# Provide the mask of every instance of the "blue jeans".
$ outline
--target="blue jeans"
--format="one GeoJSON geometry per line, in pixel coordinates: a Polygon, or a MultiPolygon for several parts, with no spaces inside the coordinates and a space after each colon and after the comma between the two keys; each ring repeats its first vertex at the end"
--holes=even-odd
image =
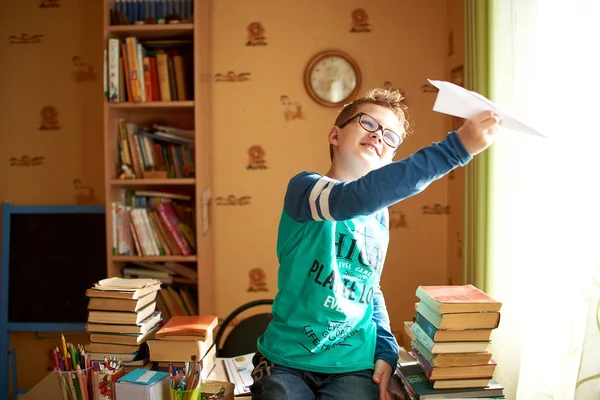
{"type": "Polygon", "coordinates": [[[279,366],[271,362],[258,352],[253,356],[254,369],[252,373],[253,383],[250,388],[253,400],[379,400],[379,386],[372,381],[373,370],[369,369],[350,373],[330,374],[316,373],[279,366]]]}

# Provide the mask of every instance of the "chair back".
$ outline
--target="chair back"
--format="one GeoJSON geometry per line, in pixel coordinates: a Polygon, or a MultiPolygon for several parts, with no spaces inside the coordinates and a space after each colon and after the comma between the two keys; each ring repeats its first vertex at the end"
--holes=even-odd
{"type": "Polygon", "coordinates": [[[217,348],[217,357],[232,357],[252,353],[257,351],[257,339],[264,333],[272,319],[272,313],[261,313],[250,316],[244,319],[232,328],[225,338],[222,337],[231,323],[238,315],[247,310],[254,307],[274,304],[272,299],[264,299],[250,302],[239,307],[231,313],[223,322],[220,327],[215,340],[217,348]]]}

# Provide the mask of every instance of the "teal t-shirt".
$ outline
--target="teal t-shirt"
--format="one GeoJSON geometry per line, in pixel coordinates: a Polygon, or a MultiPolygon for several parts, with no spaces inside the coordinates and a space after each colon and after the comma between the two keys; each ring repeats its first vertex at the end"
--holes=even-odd
{"type": "Polygon", "coordinates": [[[388,217],[387,207],[403,199],[416,194],[457,166],[465,165],[471,158],[454,131],[445,140],[423,149],[404,160],[392,163],[376,170],[355,181],[338,182],[317,173],[303,172],[291,179],[286,194],[278,232],[277,253],[280,264],[278,275],[278,291],[273,304],[273,319],[266,331],[258,340],[258,349],[267,359],[282,366],[321,373],[341,373],[373,368],[375,360],[382,359],[391,364],[394,369],[398,359],[398,345],[392,333],[387,312],[379,284],[389,240],[388,217]]]}

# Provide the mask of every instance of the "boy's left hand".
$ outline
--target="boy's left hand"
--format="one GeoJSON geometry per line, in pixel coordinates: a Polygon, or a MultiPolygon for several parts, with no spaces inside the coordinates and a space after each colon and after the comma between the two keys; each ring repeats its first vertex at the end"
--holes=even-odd
{"type": "Polygon", "coordinates": [[[390,364],[382,359],[378,359],[375,363],[374,373],[372,378],[375,383],[379,385],[379,400],[391,400],[391,396],[388,390],[389,382],[392,372],[392,368],[390,364]]]}

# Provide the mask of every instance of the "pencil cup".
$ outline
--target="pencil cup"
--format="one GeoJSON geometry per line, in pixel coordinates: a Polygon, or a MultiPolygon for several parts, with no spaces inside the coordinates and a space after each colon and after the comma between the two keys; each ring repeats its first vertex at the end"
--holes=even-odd
{"type": "Polygon", "coordinates": [[[63,400],[91,400],[90,393],[91,393],[90,378],[89,380],[91,368],[88,368],[77,371],[63,371],[55,369],[62,397],[63,400]]]}
{"type": "Polygon", "coordinates": [[[92,380],[93,395],[92,400],[115,400],[115,393],[114,389],[116,380],[125,374],[123,366],[122,366],[114,370],[94,371],[91,372],[92,380]]]}
{"type": "Polygon", "coordinates": [[[201,396],[201,389],[199,388],[192,390],[176,390],[171,387],[170,390],[170,399],[173,400],[200,400],[201,396]]]}

